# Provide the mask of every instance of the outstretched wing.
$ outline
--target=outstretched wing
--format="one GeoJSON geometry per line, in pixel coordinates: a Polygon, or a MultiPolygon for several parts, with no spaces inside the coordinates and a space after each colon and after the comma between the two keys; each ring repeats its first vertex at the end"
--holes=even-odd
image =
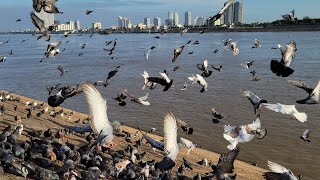
{"type": "Polygon", "coordinates": [[[288,84],[289,83],[299,88],[303,89],[309,94],[311,94],[313,90],[313,88],[306,83],[302,81],[288,80],[288,84]]]}
{"type": "Polygon", "coordinates": [[[177,126],[176,119],[172,113],[170,112],[166,114],[164,118],[164,130],[163,128],[164,134],[164,149],[167,154],[167,156],[171,158],[173,161],[175,160],[177,156],[179,151],[179,147],[177,143],[177,126]]]}
{"type": "Polygon", "coordinates": [[[250,91],[246,90],[242,90],[241,92],[243,96],[247,97],[250,101],[253,106],[256,106],[261,100],[261,98],[260,98],[254,93],[250,91]]]}
{"type": "Polygon", "coordinates": [[[37,17],[33,11],[32,13],[31,11],[30,16],[32,20],[32,23],[36,26],[37,30],[38,28],[40,32],[44,32],[46,29],[44,23],[43,19],[42,21],[38,16],[37,17]]]}
{"type": "Polygon", "coordinates": [[[83,85],[83,91],[86,97],[87,102],[89,107],[89,111],[90,113],[93,117],[92,119],[91,126],[93,130],[96,134],[101,134],[99,133],[103,130],[109,137],[113,135],[113,128],[110,123],[107,116],[107,103],[105,99],[103,98],[99,92],[92,84],[87,83],[83,85]]]}
{"type": "Polygon", "coordinates": [[[236,158],[240,151],[240,148],[237,146],[236,148],[232,150],[225,154],[221,154],[221,157],[220,155],[219,160],[217,166],[219,169],[226,173],[232,173],[234,168],[234,165],[233,165],[236,158]]]}

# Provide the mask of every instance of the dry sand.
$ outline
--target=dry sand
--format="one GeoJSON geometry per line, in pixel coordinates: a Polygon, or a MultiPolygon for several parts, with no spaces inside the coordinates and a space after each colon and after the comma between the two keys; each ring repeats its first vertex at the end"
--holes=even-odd
{"type": "MultiPolygon", "coordinates": [[[[48,113],[41,116],[40,118],[35,115],[39,110],[33,111],[31,119],[26,117],[27,111],[26,109],[32,107],[24,105],[26,101],[36,102],[41,105],[43,102],[10,93],[14,98],[18,97],[22,100],[19,102],[10,101],[0,102],[0,105],[4,105],[8,108],[5,115],[0,116],[0,131],[10,124],[16,124],[15,116],[22,116],[22,123],[24,126],[24,130],[46,130],[50,128],[55,131],[64,128],[59,125],[69,125],[78,126],[82,125],[82,121],[88,117],[88,115],[74,111],[72,116],[66,116],[62,117],[58,116],[54,118],[49,115],[48,113]],[[14,112],[13,108],[16,104],[18,106],[18,110],[14,112]],[[80,122],[75,122],[79,119],[80,117],[80,122]]],[[[209,162],[217,163],[220,154],[219,154],[202,149],[196,148],[188,155],[186,154],[187,150],[184,147],[179,153],[177,160],[176,159],[177,164],[174,170],[176,171],[178,167],[182,164],[182,158],[184,157],[192,163],[193,170],[192,171],[188,169],[186,175],[192,177],[198,173],[203,175],[208,172],[212,171],[211,167],[201,166],[196,163],[203,158],[207,158],[209,162]]],[[[267,170],[236,160],[235,163],[235,172],[237,175],[237,179],[242,180],[259,180],[263,179],[261,174],[267,170]]],[[[153,152],[149,144],[144,143],[139,151],[140,152],[146,151],[147,153],[143,160],[150,160],[154,159],[158,161],[163,157],[164,153],[159,151],[153,152]]],[[[74,135],[67,135],[63,143],[67,141],[75,144],[76,145],[82,145],[87,142],[85,139],[87,133],[83,135],[77,133],[74,135]]],[[[116,149],[122,149],[129,144],[123,138],[115,137],[114,141],[117,145],[116,149]]],[[[18,177],[10,174],[2,173],[0,176],[0,180],[19,179],[23,179],[22,177],[18,177]]],[[[137,129],[132,128],[125,126],[121,126],[122,130],[133,133],[137,132],[137,129]]],[[[64,108],[58,107],[54,111],[64,110],[62,111],[66,113],[71,112],[72,110],[64,108]]],[[[20,140],[22,141],[28,139],[29,135],[24,131],[20,140]]],[[[159,136],[148,134],[151,136],[159,140],[163,138],[159,136]]],[[[139,137],[133,140],[132,142],[141,138],[141,133],[139,133],[139,137]]],[[[45,107],[49,106],[45,102],[45,107]]],[[[1,94],[6,91],[0,91],[1,94]]],[[[49,108],[50,111],[53,108],[49,108]]]]}

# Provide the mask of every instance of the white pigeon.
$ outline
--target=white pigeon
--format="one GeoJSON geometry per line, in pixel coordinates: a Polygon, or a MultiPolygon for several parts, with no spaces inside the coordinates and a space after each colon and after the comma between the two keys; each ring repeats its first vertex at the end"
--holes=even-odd
{"type": "Polygon", "coordinates": [[[239,53],[239,48],[237,46],[237,41],[233,42],[230,44],[230,45],[233,55],[238,55],[239,53]]]}
{"type": "Polygon", "coordinates": [[[150,59],[149,58],[150,52],[153,50],[149,49],[147,53],[144,54],[146,60],[150,59]]]}
{"type": "Polygon", "coordinates": [[[183,144],[186,148],[188,148],[187,154],[189,155],[191,151],[193,151],[196,146],[195,143],[194,145],[192,141],[191,143],[191,141],[181,137],[180,138],[179,142],[183,144]]]}
{"type": "Polygon", "coordinates": [[[104,146],[108,148],[114,148],[115,145],[113,141],[113,128],[108,119],[107,112],[107,101],[103,98],[99,92],[92,84],[86,83],[83,86],[83,91],[85,95],[88,105],[89,111],[92,116],[91,128],[96,135],[98,135],[94,144],[92,145],[99,145],[104,146]]]}
{"type": "Polygon", "coordinates": [[[179,146],[177,142],[177,124],[175,116],[171,113],[167,113],[164,118],[164,129],[163,127],[164,135],[164,149],[166,154],[164,158],[163,158],[161,162],[156,163],[156,169],[164,170],[168,170],[172,169],[175,165],[176,164],[175,161],[179,152],[179,146]]]}
{"type": "Polygon", "coordinates": [[[269,161],[268,162],[268,166],[271,171],[272,172],[265,172],[263,175],[263,177],[267,180],[272,180],[276,179],[283,180],[300,180],[300,178],[298,178],[294,175],[292,171],[276,163],[269,161]]]}
{"type": "Polygon", "coordinates": [[[275,104],[273,104],[263,103],[262,105],[266,108],[270,110],[284,114],[290,115],[294,117],[301,122],[303,122],[307,121],[307,117],[306,113],[302,112],[303,113],[298,112],[294,105],[284,105],[279,103],[275,104]]]}
{"type": "Polygon", "coordinates": [[[150,77],[147,71],[145,69],[143,74],[140,74],[143,76],[144,80],[144,86],[143,84],[142,90],[143,90],[147,87],[152,89],[153,88],[155,87],[157,83],[151,82],[147,79],[150,77]]]}
{"type": "Polygon", "coordinates": [[[124,95],[129,97],[131,100],[131,101],[142,105],[149,106],[150,104],[151,103],[147,101],[147,99],[149,95],[149,93],[148,93],[144,96],[138,98],[130,94],[126,88],[123,93],[124,95]]]}
{"type": "Polygon", "coordinates": [[[310,130],[308,129],[307,129],[303,132],[302,136],[300,136],[301,139],[307,142],[311,142],[309,139],[309,134],[310,130]]]}
{"type": "Polygon", "coordinates": [[[202,93],[205,91],[207,91],[208,85],[204,78],[200,75],[198,74],[195,75],[197,76],[192,75],[192,77],[188,77],[189,80],[193,82],[192,84],[194,84],[196,82],[203,87],[200,91],[202,93]]]}
{"type": "MultiPolygon", "coordinates": [[[[258,115],[256,119],[253,122],[253,123],[246,125],[235,126],[225,125],[224,127],[224,131],[223,136],[226,140],[230,142],[230,145],[227,146],[228,149],[231,150],[235,149],[238,143],[242,143],[251,141],[254,138],[258,131],[262,130],[261,127],[260,115],[258,115]]],[[[263,135],[262,133],[262,138],[259,139],[261,139],[266,135],[266,131],[265,130],[263,135]]]]}

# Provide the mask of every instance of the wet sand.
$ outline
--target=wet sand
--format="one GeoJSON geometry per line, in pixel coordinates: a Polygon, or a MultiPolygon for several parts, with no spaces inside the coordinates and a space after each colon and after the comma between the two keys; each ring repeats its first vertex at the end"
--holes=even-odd
{"type": "MultiPolygon", "coordinates": [[[[41,130],[44,131],[50,128],[55,132],[58,130],[63,129],[62,125],[82,126],[82,121],[88,117],[88,115],[73,111],[69,109],[58,107],[54,109],[59,112],[62,108],[64,113],[74,112],[72,116],[57,116],[54,118],[47,113],[38,118],[36,114],[39,110],[32,111],[32,118],[27,118],[27,110],[25,109],[32,107],[24,104],[28,101],[35,102],[42,105],[42,102],[15,94],[11,94],[11,96],[20,98],[20,102],[14,101],[10,101],[0,102],[0,105],[5,105],[7,109],[6,113],[0,117],[0,130],[4,129],[7,125],[11,124],[16,125],[15,116],[21,116],[24,127],[24,131],[19,140],[21,141],[31,138],[25,131],[41,130]],[[13,111],[13,107],[17,104],[17,111],[13,111]],[[80,122],[76,121],[80,119],[80,122]]],[[[185,175],[192,177],[198,173],[203,174],[213,171],[210,166],[201,166],[196,163],[203,158],[207,158],[209,162],[216,164],[220,155],[203,149],[196,148],[187,156],[187,149],[183,148],[179,153],[177,160],[176,159],[177,164],[172,172],[176,172],[177,168],[182,164],[182,158],[184,157],[192,163],[193,170],[187,170],[185,175]]],[[[259,180],[263,179],[261,174],[267,170],[236,160],[235,163],[235,172],[237,175],[237,179],[242,180],[259,180]]],[[[147,155],[142,160],[150,160],[154,159],[158,161],[163,157],[164,153],[159,151],[154,152],[149,144],[144,143],[139,151],[140,152],[147,151],[147,155]]],[[[88,142],[85,139],[87,133],[82,135],[77,133],[68,135],[61,143],[69,142],[79,146],[81,146],[88,142]]],[[[116,150],[122,149],[129,144],[122,138],[114,136],[115,138],[114,142],[117,144],[116,150]]],[[[4,173],[0,173],[0,180],[19,179],[23,179],[25,178],[4,173]]],[[[127,126],[121,126],[122,130],[132,133],[138,132],[136,131],[138,130],[127,126]]],[[[151,136],[159,140],[164,138],[159,136],[148,134],[151,136]]],[[[138,137],[132,140],[132,143],[142,137],[140,132],[138,137]]],[[[121,122],[121,119],[112,119],[111,122],[116,120],[121,122]]],[[[45,102],[43,107],[49,107],[45,102]]],[[[1,94],[6,91],[0,91],[1,94]]],[[[53,109],[50,106],[49,111],[53,109]]],[[[156,131],[163,131],[161,129],[156,131]]],[[[240,153],[241,155],[241,148],[240,153]]]]}

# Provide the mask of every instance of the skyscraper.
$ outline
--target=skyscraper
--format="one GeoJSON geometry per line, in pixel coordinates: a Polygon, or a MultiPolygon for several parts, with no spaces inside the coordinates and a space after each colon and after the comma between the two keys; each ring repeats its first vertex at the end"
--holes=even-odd
{"type": "Polygon", "coordinates": [[[78,19],[76,22],[76,25],[75,29],[77,30],[81,30],[80,21],[78,19]]]}
{"type": "Polygon", "coordinates": [[[185,21],[184,25],[187,26],[192,26],[192,17],[191,12],[185,12],[185,21]]]}
{"type": "Polygon", "coordinates": [[[45,26],[48,27],[54,24],[54,13],[51,14],[46,12],[42,10],[38,13],[36,12],[35,11],[35,15],[39,17],[40,19],[44,21],[45,26]]]}
{"type": "Polygon", "coordinates": [[[224,14],[224,24],[225,24],[229,25],[233,23],[233,19],[234,15],[233,10],[233,4],[230,6],[229,6],[228,10],[227,8],[224,14]]]}
{"type": "Polygon", "coordinates": [[[101,30],[102,29],[102,25],[101,22],[96,21],[92,23],[92,26],[93,30],[101,30]]]}
{"type": "Polygon", "coordinates": [[[149,17],[145,17],[144,20],[144,26],[145,24],[148,29],[151,28],[151,18],[149,17]]]}
{"type": "Polygon", "coordinates": [[[167,25],[171,27],[174,26],[174,18],[173,11],[168,11],[168,21],[167,25]]]}
{"type": "Polygon", "coordinates": [[[243,3],[241,2],[238,2],[234,3],[234,20],[233,20],[235,24],[242,23],[243,23],[243,12],[242,7],[243,9],[243,3]]]}
{"type": "Polygon", "coordinates": [[[206,19],[205,21],[204,17],[198,17],[194,18],[194,26],[199,26],[200,27],[204,25],[205,25],[206,19]]]}
{"type": "Polygon", "coordinates": [[[118,16],[118,25],[120,29],[124,27],[123,22],[123,20],[121,16],[118,16]]]}
{"type": "Polygon", "coordinates": [[[155,20],[153,21],[154,23],[154,27],[155,29],[159,29],[161,25],[161,18],[157,17],[153,19],[155,20]]]}
{"type": "Polygon", "coordinates": [[[123,22],[124,28],[128,28],[128,20],[130,19],[127,18],[123,18],[123,22]]]}
{"type": "Polygon", "coordinates": [[[179,22],[179,14],[176,12],[175,11],[173,20],[174,24],[173,22],[174,26],[178,26],[179,22]]]}

